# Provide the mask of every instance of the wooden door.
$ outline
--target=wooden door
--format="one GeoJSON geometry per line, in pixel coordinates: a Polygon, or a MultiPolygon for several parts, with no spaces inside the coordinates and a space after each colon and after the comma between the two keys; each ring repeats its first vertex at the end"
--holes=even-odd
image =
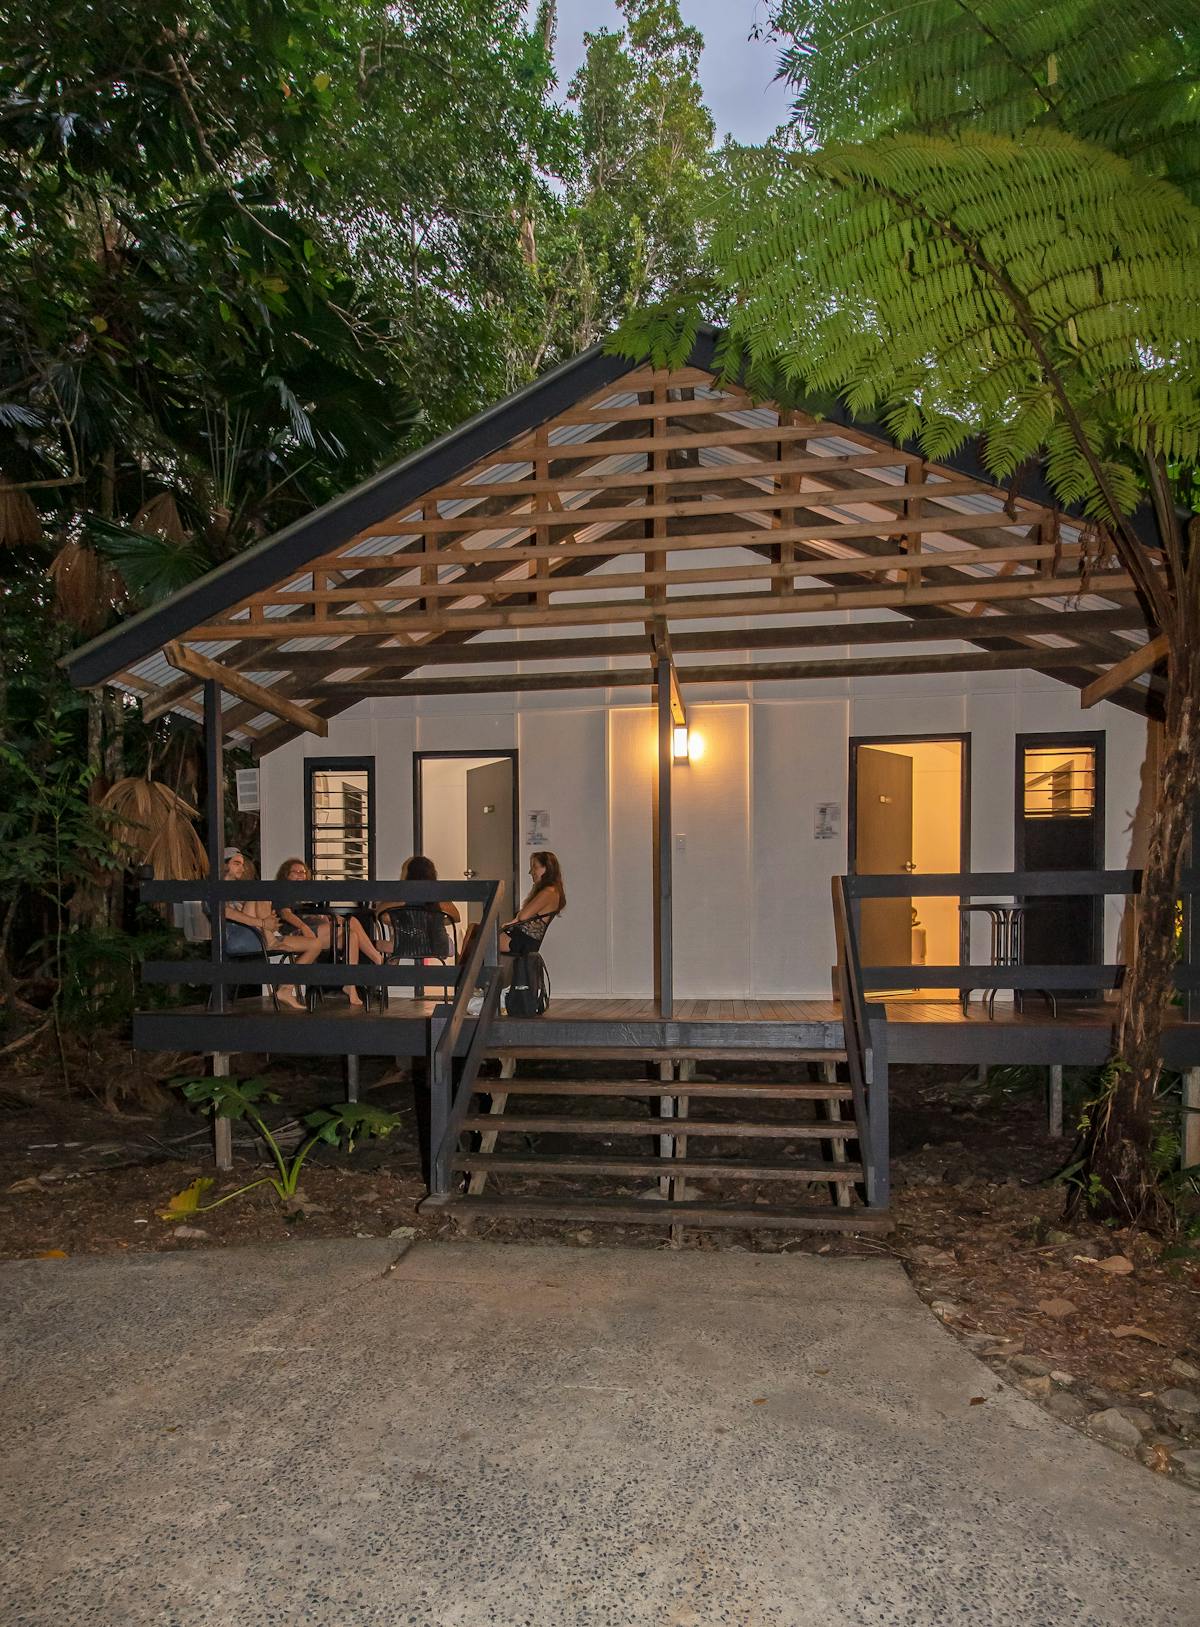
{"type": "MultiPolygon", "coordinates": [[[[913,759],[878,748],[859,746],[856,753],[856,798],[855,871],[860,874],[902,874],[913,870],[913,759]]],[[[909,966],[912,962],[912,897],[861,900],[861,956],[864,965],[909,966]]]]}
{"type": "MultiPolygon", "coordinates": [[[[515,912],[519,899],[514,900],[513,783],[512,761],[506,758],[468,771],[466,777],[467,821],[467,869],[479,880],[503,880],[505,889],[502,920],[515,912]]],[[[479,921],[483,907],[476,902],[468,908],[468,921],[479,921]]]]}

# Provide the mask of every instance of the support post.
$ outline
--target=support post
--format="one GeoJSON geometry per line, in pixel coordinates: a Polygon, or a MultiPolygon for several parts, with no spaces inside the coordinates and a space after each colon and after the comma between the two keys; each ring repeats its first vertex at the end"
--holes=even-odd
{"type": "MultiPolygon", "coordinates": [[[[832,1197],[836,1207],[849,1207],[851,1203],[850,1189],[845,1182],[833,1182],[832,1187],[832,1197]]],[[[837,1165],[845,1165],[848,1161],[845,1139],[830,1138],[830,1153],[832,1162],[837,1165]]],[[[841,1102],[839,1098],[832,1095],[824,1099],[823,1105],[826,1117],[831,1122],[842,1122],[841,1102]]],[[[819,1066],[822,1080],[833,1088],[837,1086],[837,1064],[833,1062],[821,1062],[819,1066]]]]}
{"type": "Polygon", "coordinates": [[[346,1091],[346,1102],[355,1104],[359,1099],[359,1059],[357,1055],[348,1054],[345,1059],[346,1091]]]}
{"type": "Polygon", "coordinates": [[[673,1016],[672,817],[671,797],[672,753],[671,664],[669,654],[660,650],[656,660],[657,770],[655,785],[653,830],[654,851],[654,993],[659,1017],[668,1019],[673,1016]]]}
{"type": "Polygon", "coordinates": [[[886,1208],[890,1200],[889,1088],[886,1020],[869,1021],[870,1047],[867,1059],[867,1091],[870,1146],[866,1183],[868,1205],[875,1208],[886,1208]]]}
{"type": "Polygon", "coordinates": [[[1048,1133],[1051,1138],[1061,1138],[1063,1131],[1063,1065],[1051,1065],[1049,1069],[1048,1092],[1048,1133]]]}
{"type": "Polygon", "coordinates": [[[1181,1132],[1181,1162],[1184,1169],[1200,1166],[1200,1068],[1190,1068],[1184,1072],[1182,1093],[1183,1121],[1181,1132]]]}
{"type": "Polygon", "coordinates": [[[444,1159],[438,1155],[449,1122],[453,1060],[439,1053],[438,1043],[448,1020],[443,1015],[430,1018],[428,1049],[428,1081],[430,1093],[430,1194],[435,1198],[445,1197],[449,1192],[449,1173],[444,1159]]]}
{"type": "MultiPolygon", "coordinates": [[[[221,1172],[231,1171],[233,1167],[232,1140],[232,1122],[228,1117],[214,1116],[213,1126],[215,1167],[221,1172]]],[[[229,1055],[224,1053],[215,1053],[212,1058],[212,1076],[224,1078],[229,1076],[229,1055]]]]}
{"type": "MultiPolygon", "coordinates": [[[[208,898],[211,938],[211,958],[215,968],[222,966],[225,959],[225,930],[224,901],[215,897],[211,887],[223,876],[225,837],[224,820],[225,798],[223,725],[221,703],[221,687],[215,680],[206,679],[203,686],[204,733],[206,770],[206,845],[210,888],[208,898]]],[[[221,1013],[228,1008],[228,991],[225,985],[218,983],[213,985],[211,1009],[221,1013]]]]}

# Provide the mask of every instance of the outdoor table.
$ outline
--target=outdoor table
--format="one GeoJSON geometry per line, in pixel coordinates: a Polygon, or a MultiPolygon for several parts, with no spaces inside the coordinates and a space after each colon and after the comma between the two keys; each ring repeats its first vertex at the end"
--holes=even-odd
{"type": "MultiPolygon", "coordinates": [[[[998,967],[1014,967],[1022,964],[1023,934],[1026,906],[1015,902],[959,903],[959,951],[961,964],[971,964],[970,926],[972,913],[986,914],[990,921],[990,965],[998,967]]],[[[993,1021],[997,989],[993,987],[985,993],[984,1003],[989,1019],[993,1021]]],[[[1056,1001],[1051,991],[1039,990],[1052,1014],[1056,1015],[1056,1001]]],[[[971,988],[961,988],[960,993],[963,1015],[967,1014],[971,988]]],[[[1014,999],[1020,1004],[1022,992],[1014,990],[1014,999]]]]}

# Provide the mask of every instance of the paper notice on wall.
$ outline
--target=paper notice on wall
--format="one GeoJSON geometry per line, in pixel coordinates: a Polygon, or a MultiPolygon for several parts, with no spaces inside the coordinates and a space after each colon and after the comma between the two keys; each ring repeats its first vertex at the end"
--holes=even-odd
{"type": "Polygon", "coordinates": [[[841,815],[841,805],[837,803],[817,803],[814,810],[814,840],[836,839],[840,833],[841,815]]]}
{"type": "Polygon", "coordinates": [[[548,810],[540,809],[528,810],[526,816],[526,845],[532,848],[546,848],[550,846],[551,830],[550,814],[548,810]]]}

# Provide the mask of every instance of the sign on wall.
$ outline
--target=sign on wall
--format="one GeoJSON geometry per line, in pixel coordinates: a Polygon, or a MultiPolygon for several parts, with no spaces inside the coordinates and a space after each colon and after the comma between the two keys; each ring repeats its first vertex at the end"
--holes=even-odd
{"type": "Polygon", "coordinates": [[[541,809],[528,810],[526,816],[526,845],[532,848],[549,848],[551,836],[551,823],[549,810],[541,809]]]}
{"type": "Polygon", "coordinates": [[[841,819],[841,804],[832,802],[815,804],[814,813],[814,840],[836,839],[840,833],[841,819]]]}

